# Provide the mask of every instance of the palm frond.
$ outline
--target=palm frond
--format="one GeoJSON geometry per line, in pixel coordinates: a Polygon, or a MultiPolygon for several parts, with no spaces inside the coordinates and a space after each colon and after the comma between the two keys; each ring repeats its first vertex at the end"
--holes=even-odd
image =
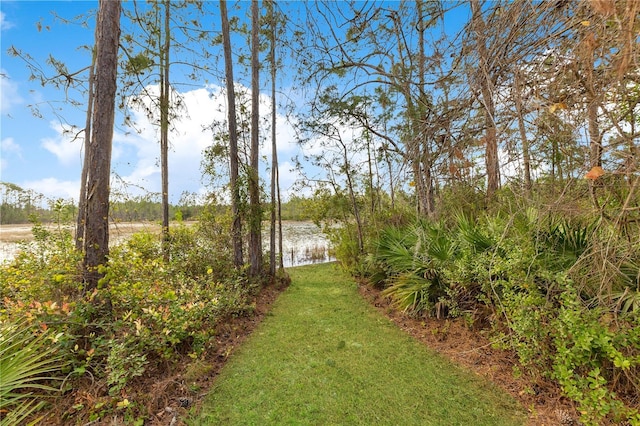
{"type": "Polygon", "coordinates": [[[477,223],[466,216],[461,214],[457,216],[457,228],[461,238],[475,253],[482,253],[496,246],[496,242],[489,235],[481,230],[477,223]]]}
{"type": "Polygon", "coordinates": [[[377,258],[387,264],[390,269],[395,272],[404,272],[416,269],[416,263],[418,260],[415,255],[415,248],[418,240],[415,233],[393,227],[389,227],[384,229],[381,233],[376,245],[376,254],[377,258]]]}
{"type": "Polygon", "coordinates": [[[623,291],[612,295],[612,299],[617,302],[616,303],[617,310],[622,313],[639,312],[640,310],[640,290],[633,290],[627,287],[623,291]]]}
{"type": "Polygon", "coordinates": [[[61,379],[52,374],[61,370],[64,365],[62,358],[49,340],[49,333],[42,333],[34,337],[29,329],[22,324],[12,324],[6,323],[0,325],[0,410],[9,412],[0,425],[17,424],[42,406],[43,401],[36,401],[42,397],[36,391],[48,392],[58,390],[45,383],[61,379]]]}
{"type": "Polygon", "coordinates": [[[429,280],[412,273],[405,273],[395,277],[389,287],[382,292],[383,296],[391,298],[395,307],[405,312],[419,312],[427,308],[429,303],[429,294],[432,284],[429,280]]]}

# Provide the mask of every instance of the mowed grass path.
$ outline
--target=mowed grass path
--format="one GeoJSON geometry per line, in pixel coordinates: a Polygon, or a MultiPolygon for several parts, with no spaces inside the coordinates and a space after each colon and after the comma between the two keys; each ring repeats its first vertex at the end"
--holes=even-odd
{"type": "Polygon", "coordinates": [[[461,371],[405,334],[359,296],[356,284],[332,263],[288,269],[293,282],[275,303],[271,312],[242,347],[237,350],[222,371],[206,400],[199,417],[188,422],[194,425],[522,425],[527,421],[523,411],[508,395],[470,373],[461,371]]]}

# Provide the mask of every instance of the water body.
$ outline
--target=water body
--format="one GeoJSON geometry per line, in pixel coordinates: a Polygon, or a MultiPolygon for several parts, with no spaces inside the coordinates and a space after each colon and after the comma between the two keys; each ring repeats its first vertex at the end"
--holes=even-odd
{"type": "MultiPolygon", "coordinates": [[[[330,244],[326,237],[316,225],[311,222],[302,222],[288,221],[283,223],[283,263],[285,267],[316,263],[326,262],[334,260],[330,253],[330,244]]],[[[20,242],[32,240],[31,225],[1,225],[0,230],[0,263],[12,260],[20,248],[20,242]]],[[[130,224],[119,224],[112,227],[111,234],[114,238],[120,241],[135,232],[146,230],[152,232],[158,232],[158,225],[150,223],[134,223],[130,224]]],[[[268,223],[265,227],[265,233],[263,237],[265,250],[269,247],[268,223]]]]}
{"type": "MultiPolygon", "coordinates": [[[[311,222],[283,222],[283,263],[285,267],[316,263],[321,263],[335,260],[331,253],[329,241],[318,226],[311,222]]],[[[265,239],[265,247],[268,248],[268,232],[265,239]]]]}

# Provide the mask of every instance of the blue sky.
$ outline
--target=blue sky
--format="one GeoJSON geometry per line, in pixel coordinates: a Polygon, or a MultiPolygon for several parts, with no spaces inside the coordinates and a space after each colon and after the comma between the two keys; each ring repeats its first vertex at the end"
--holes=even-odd
{"type": "MultiPolygon", "coordinates": [[[[94,29],[93,14],[98,6],[96,1],[4,1],[0,2],[1,36],[1,80],[0,181],[14,183],[25,189],[32,189],[50,199],[60,198],[77,200],[82,156],[82,138],[73,138],[85,124],[84,96],[80,90],[57,88],[30,79],[31,74],[25,60],[11,56],[6,52],[13,47],[28,55],[51,76],[54,70],[46,64],[49,55],[65,63],[69,72],[79,71],[89,65],[90,57],[86,47],[93,45],[94,29]],[[82,15],[85,24],[64,22],[56,16],[70,21],[82,15]],[[64,101],[66,95],[82,103],[78,107],[64,101]]],[[[225,117],[225,97],[218,86],[223,83],[210,78],[208,82],[203,81],[177,87],[186,107],[183,117],[175,121],[176,131],[171,135],[170,170],[170,200],[177,203],[183,191],[204,193],[200,163],[202,150],[212,143],[212,135],[202,128],[225,117]]],[[[112,187],[127,197],[160,192],[159,154],[157,130],[142,113],[133,111],[137,131],[123,126],[122,116],[116,119],[112,163],[112,187]]],[[[291,171],[291,160],[298,152],[292,127],[282,116],[278,115],[278,127],[280,171],[283,192],[288,193],[299,176],[291,171]]],[[[261,110],[265,115],[270,109],[270,101],[264,94],[261,99],[261,110]]],[[[219,16],[211,25],[219,29],[219,16]]],[[[264,156],[269,158],[270,148],[265,147],[264,156]]],[[[172,76],[178,75],[180,71],[173,67],[172,76]]],[[[245,12],[231,9],[229,14],[245,12]]],[[[236,67],[236,77],[241,71],[236,67]]]]}
{"type": "MultiPolygon", "coordinates": [[[[78,45],[92,43],[92,30],[75,25],[64,25],[54,22],[52,10],[65,17],[76,16],[95,6],[93,2],[4,2],[0,4],[1,10],[1,47],[0,66],[2,74],[1,85],[0,180],[28,187],[52,197],[70,198],[73,191],[77,192],[78,170],[80,154],[78,149],[70,149],[63,143],[60,133],[60,119],[56,117],[57,112],[78,123],[83,113],[76,108],[69,108],[59,101],[63,99],[63,93],[43,86],[38,81],[29,81],[30,74],[24,62],[7,54],[7,50],[12,46],[30,54],[37,61],[43,64],[49,53],[64,61],[68,61],[70,69],[88,60],[87,52],[75,50],[78,45]],[[33,106],[37,107],[42,117],[34,115],[33,106]],[[38,31],[38,22],[42,23],[42,30],[38,31]],[[52,26],[48,31],[45,26],[52,26]]],[[[75,143],[74,148],[80,147],[80,143],[75,143]]]]}
{"type": "MultiPolygon", "coordinates": [[[[0,119],[0,179],[43,194],[49,199],[77,200],[82,156],[82,138],[74,138],[85,125],[84,86],[67,88],[41,84],[39,80],[30,80],[31,73],[25,60],[8,55],[8,50],[13,47],[31,57],[30,61],[43,69],[46,75],[53,76],[53,70],[46,62],[50,56],[65,63],[70,74],[84,69],[91,63],[88,48],[94,41],[94,15],[98,1],[2,1],[0,5],[1,40],[0,65],[1,82],[0,119]],[[65,96],[80,103],[65,102],[65,96]]],[[[205,194],[200,164],[202,152],[213,140],[212,134],[202,129],[215,121],[224,120],[226,99],[221,89],[224,79],[212,77],[176,86],[186,108],[182,117],[174,121],[175,131],[170,136],[171,150],[169,154],[170,200],[177,203],[183,191],[205,194]]],[[[136,130],[123,126],[122,114],[117,117],[113,145],[112,170],[112,190],[127,197],[160,192],[159,153],[157,127],[151,124],[143,113],[133,111],[136,130]]],[[[293,170],[293,157],[301,153],[293,127],[283,115],[277,114],[277,124],[281,187],[285,197],[295,192],[294,183],[302,177],[293,170]]],[[[217,2],[206,2],[211,11],[205,16],[212,21],[203,23],[207,28],[220,29],[217,2]]],[[[243,16],[249,8],[249,2],[230,3],[229,14],[243,16]]],[[[185,71],[176,66],[172,68],[172,81],[184,81],[185,71]]],[[[267,116],[270,110],[269,97],[261,95],[261,116],[267,116]]],[[[466,16],[455,16],[446,25],[459,28],[466,20],[466,16]]],[[[289,91],[285,96],[302,106],[304,101],[297,92],[289,91]]],[[[278,81],[279,91],[291,85],[285,71],[278,81]]],[[[211,65],[222,71],[222,60],[214,53],[211,65]]],[[[287,11],[290,16],[298,13],[295,9],[304,3],[292,2],[287,11]]],[[[241,84],[245,76],[236,64],[235,72],[236,82],[241,84]]],[[[174,58],[188,62],[192,56],[174,53],[174,58]]],[[[263,157],[270,163],[270,146],[263,149],[263,157]]],[[[269,87],[267,75],[262,76],[262,87],[269,87]]],[[[132,7],[132,2],[124,2],[124,7],[132,7]]],[[[465,14],[466,10],[455,10],[456,14],[465,14]]],[[[308,174],[315,173],[306,165],[308,174]]],[[[268,176],[264,169],[261,176],[268,176]]],[[[124,18],[123,26],[128,24],[124,18]]]]}

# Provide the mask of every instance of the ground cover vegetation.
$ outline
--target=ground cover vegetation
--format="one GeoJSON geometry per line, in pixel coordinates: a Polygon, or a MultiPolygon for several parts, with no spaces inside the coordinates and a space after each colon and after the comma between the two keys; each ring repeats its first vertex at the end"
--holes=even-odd
{"type": "MultiPolygon", "coordinates": [[[[355,219],[331,230],[336,255],[344,268],[391,300],[391,307],[409,317],[435,323],[434,334],[447,329],[451,320],[476,333],[483,335],[492,346],[512,355],[513,375],[529,377],[531,394],[540,392],[536,383],[555,383],[565,397],[576,406],[577,417],[564,413],[554,420],[571,423],[579,420],[583,424],[638,424],[638,404],[640,352],[638,302],[640,271],[638,229],[628,233],[615,221],[610,221],[590,209],[586,182],[576,181],[566,187],[564,196],[571,198],[571,209],[540,198],[521,198],[507,186],[496,193],[496,203],[482,208],[459,209],[441,213],[438,219],[417,218],[414,211],[384,211],[378,217],[363,216],[363,223],[385,223],[365,228],[364,250],[359,251],[355,219]]],[[[449,338],[445,330],[440,338],[449,338]]]]}
{"type": "Polygon", "coordinates": [[[457,40],[445,34],[435,42],[424,36],[448,12],[442,3],[424,3],[395,9],[350,7],[339,15],[317,5],[317,39],[323,25],[333,26],[345,19],[349,24],[347,35],[336,33],[314,46],[329,58],[314,76],[325,89],[303,124],[311,140],[319,134],[326,137],[325,151],[313,159],[326,168],[328,184],[315,194],[326,201],[316,212],[333,238],[336,254],[344,267],[382,289],[399,310],[418,317],[459,318],[474,329],[485,330],[497,346],[513,352],[519,361],[517,371],[554,381],[577,407],[580,423],[638,423],[640,348],[638,338],[639,245],[637,127],[638,123],[637,70],[637,40],[629,41],[624,28],[637,28],[638,8],[634,2],[583,1],[527,5],[523,2],[487,3],[470,1],[470,16],[457,40]],[[345,132],[335,131],[344,122],[363,130],[346,151],[345,132]],[[343,215],[338,227],[321,216],[333,209],[343,215]],[[376,85],[371,91],[358,90],[368,83],[376,85]],[[340,163],[340,178],[335,178],[335,165],[340,163]],[[360,150],[359,162],[354,160],[353,149],[360,150]],[[363,49],[366,42],[377,49],[363,49]]]}
{"type": "MultiPolygon", "coordinates": [[[[2,425],[20,424],[16,416],[26,415],[38,408],[49,407],[30,420],[43,417],[46,424],[81,424],[119,417],[128,424],[142,424],[164,409],[161,391],[154,395],[134,381],[155,376],[150,386],[173,374],[186,364],[204,360],[218,354],[221,325],[235,317],[252,315],[256,307],[255,299],[264,283],[247,281],[246,274],[233,268],[227,248],[228,238],[227,224],[219,218],[211,221],[202,220],[195,226],[174,226],[171,235],[173,251],[168,262],[164,262],[160,235],[144,232],[135,234],[125,243],[113,248],[100,285],[90,293],[84,292],[81,277],[81,253],[76,250],[69,230],[49,231],[37,223],[33,229],[35,240],[25,246],[12,262],[0,267],[0,318],[3,325],[1,361],[3,406],[2,425]]],[[[193,391],[184,390],[183,395],[193,399],[193,391]]]]}
{"type": "Polygon", "coordinates": [[[496,386],[460,369],[406,335],[359,296],[357,283],[333,263],[298,267],[290,270],[292,283],[272,307],[271,312],[245,344],[234,355],[216,381],[199,412],[187,423],[194,425],[243,424],[278,425],[282,424],[427,425],[451,424],[498,425],[523,425],[527,419],[523,408],[496,386]]]}
{"type": "MultiPolygon", "coordinates": [[[[287,97],[272,89],[272,101],[295,129],[300,154],[293,162],[301,177],[293,191],[310,194],[304,204],[308,215],[328,232],[342,268],[380,288],[399,311],[431,321],[455,318],[482,333],[519,360],[514,373],[554,381],[575,405],[582,424],[614,422],[639,424],[640,198],[638,135],[640,106],[638,37],[640,2],[604,0],[528,2],[264,2],[260,11],[243,3],[228,9],[225,2],[156,2],[146,5],[100,0],[96,22],[96,46],[85,68],[73,73],[52,56],[45,65],[13,45],[9,51],[29,68],[34,82],[59,86],[67,104],[87,106],[87,119],[70,130],[84,129],[85,157],[77,215],[60,205],[53,210],[76,215],[75,235],[34,227],[35,242],[0,270],[2,374],[10,370],[16,379],[0,390],[7,398],[1,415],[34,415],[51,388],[78,389],[62,421],[90,421],[114,417],[138,424],[159,413],[132,394],[132,385],[171,366],[180,355],[200,359],[215,350],[215,327],[252,310],[251,297],[262,282],[284,276],[280,252],[278,269],[260,266],[258,229],[267,210],[272,214],[272,239],[281,213],[278,174],[273,172],[269,203],[257,175],[256,146],[268,139],[256,126],[257,63],[268,44],[271,79],[290,73],[280,87],[291,91],[287,97]],[[133,108],[141,108],[160,129],[163,187],[160,201],[163,224],[161,240],[144,233],[117,247],[109,248],[110,166],[115,104],[131,126],[133,108]],[[167,139],[184,106],[177,93],[195,82],[218,81],[228,97],[227,119],[210,124],[211,147],[204,151],[201,167],[209,186],[209,204],[225,204],[230,214],[200,212],[197,229],[167,225],[167,139]],[[42,344],[52,350],[51,365],[36,356],[42,344]],[[23,372],[10,360],[30,358],[23,372]]],[[[33,194],[8,185],[19,206],[38,210],[33,194]]]]}
{"type": "Polygon", "coordinates": [[[524,207],[521,211],[484,214],[472,218],[461,213],[437,222],[410,220],[406,224],[384,228],[371,242],[370,251],[357,266],[372,285],[383,289],[382,294],[390,298],[394,306],[410,315],[439,318],[461,318],[471,329],[487,331],[496,347],[512,351],[517,355],[520,371],[557,382],[568,397],[576,402],[583,424],[600,424],[605,420],[636,423],[638,419],[638,323],[637,298],[639,270],[637,243],[619,237],[611,225],[590,217],[571,217],[524,207]]]}

